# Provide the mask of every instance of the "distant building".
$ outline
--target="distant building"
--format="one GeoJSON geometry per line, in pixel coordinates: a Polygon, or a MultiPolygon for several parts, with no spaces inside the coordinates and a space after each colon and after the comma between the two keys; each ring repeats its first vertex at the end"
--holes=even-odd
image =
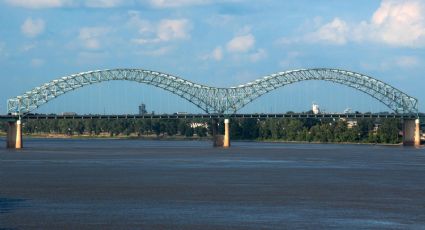
{"type": "Polygon", "coordinates": [[[142,104],[139,105],[139,115],[143,115],[147,114],[146,105],[142,103],[142,104]]]}
{"type": "Polygon", "coordinates": [[[376,134],[377,134],[378,130],[379,130],[380,124],[376,123],[375,122],[373,129],[373,133],[376,134]]]}
{"type": "Polygon", "coordinates": [[[206,123],[195,122],[191,122],[193,123],[190,123],[190,127],[193,128],[201,127],[208,128],[208,123],[204,122],[206,123]]]}
{"type": "Polygon", "coordinates": [[[73,112],[62,112],[61,115],[64,116],[74,116],[78,114],[74,112],[73,112]]]}
{"type": "Polygon", "coordinates": [[[353,120],[344,118],[340,118],[340,120],[345,121],[347,123],[347,127],[348,129],[352,129],[354,127],[358,125],[358,124],[357,120],[353,120]]]}
{"type": "Polygon", "coordinates": [[[350,113],[352,113],[352,109],[350,108],[346,108],[344,111],[345,114],[350,113]]]}
{"type": "Polygon", "coordinates": [[[313,113],[315,114],[319,114],[320,112],[319,105],[318,105],[314,103],[313,102],[312,109],[313,113]]]}
{"type": "Polygon", "coordinates": [[[353,127],[357,126],[357,120],[348,120],[347,123],[347,127],[348,129],[352,129],[353,127]]]}

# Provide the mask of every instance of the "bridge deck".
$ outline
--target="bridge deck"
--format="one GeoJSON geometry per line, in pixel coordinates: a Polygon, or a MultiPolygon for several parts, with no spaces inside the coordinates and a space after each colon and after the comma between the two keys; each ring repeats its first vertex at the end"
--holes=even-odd
{"type": "MultiPolygon", "coordinates": [[[[415,114],[393,114],[371,113],[358,113],[340,114],[336,113],[330,114],[318,114],[296,113],[283,113],[279,114],[157,114],[135,115],[76,115],[34,114],[30,114],[23,117],[24,120],[40,120],[63,119],[191,119],[202,118],[206,119],[217,118],[255,118],[259,119],[264,118],[296,118],[300,119],[305,118],[387,118],[410,119],[416,118],[415,114]]],[[[0,115],[0,121],[13,121],[18,119],[18,117],[13,115],[0,115]]]]}

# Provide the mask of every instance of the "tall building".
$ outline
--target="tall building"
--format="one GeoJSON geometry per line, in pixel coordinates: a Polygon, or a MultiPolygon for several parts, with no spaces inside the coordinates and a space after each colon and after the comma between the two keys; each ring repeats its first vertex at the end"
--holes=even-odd
{"type": "Polygon", "coordinates": [[[315,114],[319,114],[320,112],[319,105],[318,105],[314,103],[313,102],[312,109],[313,113],[315,114]]]}
{"type": "Polygon", "coordinates": [[[146,105],[143,103],[139,105],[139,115],[143,115],[147,114],[146,105]]]}

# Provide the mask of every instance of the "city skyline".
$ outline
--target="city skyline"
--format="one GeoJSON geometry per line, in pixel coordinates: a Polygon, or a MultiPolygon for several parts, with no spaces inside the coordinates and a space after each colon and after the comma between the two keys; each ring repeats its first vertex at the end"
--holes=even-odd
{"type": "MultiPolygon", "coordinates": [[[[267,1],[260,2],[231,0],[215,1],[186,0],[170,1],[166,0],[134,1],[106,0],[77,1],[67,0],[47,0],[37,1],[7,0],[0,3],[3,23],[0,27],[0,79],[3,83],[0,98],[2,105],[6,105],[6,100],[59,77],[90,70],[130,67],[154,70],[173,74],[197,83],[223,87],[236,86],[276,72],[302,68],[324,67],[345,69],[363,73],[383,81],[419,99],[419,110],[423,111],[425,100],[421,87],[423,85],[425,34],[425,3],[417,0],[397,1],[393,0],[371,1],[267,1]]],[[[48,112],[85,111],[89,112],[128,113],[137,111],[137,107],[143,100],[149,108],[160,112],[183,111],[200,111],[183,100],[161,90],[126,82],[112,82],[87,87],[60,98],[37,111],[48,112]],[[83,99],[87,105],[81,106],[83,99]]],[[[304,111],[309,109],[314,100],[328,111],[343,111],[347,106],[357,110],[386,109],[376,101],[351,89],[324,82],[305,82],[281,89],[266,96],[246,109],[246,111],[277,112],[288,110],[304,111]],[[287,109],[279,107],[286,104],[287,109]]],[[[0,105],[3,114],[6,109],[0,105]]]]}

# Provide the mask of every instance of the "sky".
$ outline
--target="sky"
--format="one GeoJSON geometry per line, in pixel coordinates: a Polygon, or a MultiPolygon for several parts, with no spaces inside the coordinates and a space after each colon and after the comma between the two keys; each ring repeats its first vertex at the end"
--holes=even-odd
{"type": "MultiPolygon", "coordinates": [[[[104,0],[0,0],[0,113],[6,113],[6,101],[46,82],[75,73],[92,70],[118,68],[137,68],[161,71],[198,83],[222,87],[236,86],[272,73],[294,69],[324,67],[350,70],[372,76],[389,84],[418,99],[420,111],[425,111],[425,96],[423,92],[425,67],[425,1],[419,0],[261,0],[104,0]]],[[[39,108],[36,112],[53,113],[67,112],[120,114],[137,113],[137,106],[144,102],[148,110],[158,113],[185,112],[201,112],[195,106],[167,92],[141,84],[126,82],[107,82],[86,87],[64,95],[39,108]]],[[[270,93],[244,108],[241,112],[265,112],[308,111],[314,101],[324,110],[330,112],[341,112],[347,108],[364,112],[371,111],[389,111],[386,107],[368,96],[347,87],[326,82],[309,81],[286,86],[270,93]]]]}

